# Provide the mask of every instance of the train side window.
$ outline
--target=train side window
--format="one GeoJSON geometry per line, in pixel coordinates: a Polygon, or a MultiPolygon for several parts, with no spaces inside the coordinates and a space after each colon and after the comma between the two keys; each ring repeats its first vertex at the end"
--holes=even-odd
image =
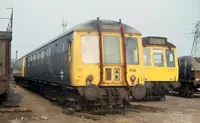
{"type": "Polygon", "coordinates": [[[175,67],[175,63],[174,54],[174,50],[168,49],[166,49],[166,55],[167,67],[175,67]]]}
{"type": "Polygon", "coordinates": [[[61,51],[62,57],[62,61],[66,61],[65,56],[65,46],[67,49],[66,44],[67,44],[65,40],[63,43],[62,41],[62,47],[61,51]]]}
{"type": "Polygon", "coordinates": [[[36,55],[35,61],[37,62],[35,62],[37,66],[38,62],[38,53],[34,54],[36,55]]]}
{"type": "Polygon", "coordinates": [[[39,52],[38,55],[39,59],[38,57],[39,61],[38,60],[39,64],[38,62],[39,66],[41,63],[41,52],[39,52]]]}
{"type": "Polygon", "coordinates": [[[33,60],[33,64],[35,67],[36,63],[36,54],[34,54],[33,60]]]}
{"type": "Polygon", "coordinates": [[[153,49],[153,52],[154,64],[155,67],[164,67],[163,53],[163,50],[161,49],[153,49]]]}
{"type": "Polygon", "coordinates": [[[44,64],[47,63],[47,52],[48,51],[44,50],[44,64]]]}
{"type": "Polygon", "coordinates": [[[126,49],[127,53],[126,52],[127,59],[127,64],[139,64],[139,60],[138,56],[139,58],[138,47],[138,43],[137,38],[132,38],[128,37],[130,38],[126,38],[126,42],[127,46],[126,44],[127,51],[126,49]]]}
{"type": "Polygon", "coordinates": [[[30,59],[30,66],[32,66],[32,64],[33,56],[31,54],[30,59]]]}
{"type": "Polygon", "coordinates": [[[150,48],[143,48],[144,60],[144,64],[147,68],[148,67],[152,66],[151,61],[150,48]]]}
{"type": "Polygon", "coordinates": [[[55,49],[53,47],[51,50],[51,57],[50,58],[51,64],[53,64],[55,59],[55,49]]]}
{"type": "Polygon", "coordinates": [[[30,58],[32,57],[28,56],[28,68],[30,65],[31,59],[30,58]]]}
{"type": "Polygon", "coordinates": [[[87,64],[95,64],[99,63],[99,41],[98,36],[81,36],[81,49],[82,63],[87,64]]]}

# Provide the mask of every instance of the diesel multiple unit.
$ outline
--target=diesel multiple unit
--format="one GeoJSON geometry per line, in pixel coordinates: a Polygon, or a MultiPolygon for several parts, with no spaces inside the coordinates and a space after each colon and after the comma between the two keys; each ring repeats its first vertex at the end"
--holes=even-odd
{"type": "Polygon", "coordinates": [[[102,111],[105,109],[124,109],[124,102],[129,94],[132,93],[135,98],[140,99],[144,98],[146,94],[144,87],[144,79],[143,72],[144,74],[143,64],[142,45],[141,34],[134,28],[128,25],[121,23],[121,19],[119,22],[108,20],[100,20],[97,17],[97,20],[93,20],[80,24],[76,26],[33,51],[24,56],[15,62],[13,69],[16,82],[21,82],[25,85],[43,93],[48,96],[52,97],[67,106],[76,110],[98,111],[102,111]]]}
{"type": "Polygon", "coordinates": [[[151,36],[153,37],[144,37],[142,40],[143,45],[144,65],[145,75],[144,73],[145,79],[146,97],[146,99],[150,99],[155,98],[159,99],[164,98],[168,89],[175,89],[179,87],[180,86],[179,79],[179,69],[178,62],[175,45],[167,41],[167,38],[161,37],[155,37],[151,36]]]}

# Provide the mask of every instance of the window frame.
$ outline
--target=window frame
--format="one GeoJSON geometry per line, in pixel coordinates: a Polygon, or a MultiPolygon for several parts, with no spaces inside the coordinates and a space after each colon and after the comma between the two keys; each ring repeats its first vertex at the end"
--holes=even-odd
{"type": "MultiPolygon", "coordinates": [[[[130,63],[132,64],[128,63],[126,64],[129,65],[139,65],[140,63],[140,56],[139,49],[138,38],[136,37],[125,37],[126,47],[127,48],[128,44],[127,46],[127,42],[128,40],[126,39],[132,39],[130,38],[135,39],[136,39],[137,47],[137,60],[138,58],[137,63],[130,63]]],[[[126,49],[126,57],[129,56],[127,54],[128,52],[127,51],[129,50],[126,49]]],[[[126,59],[126,61],[128,61],[127,58],[126,59]]],[[[134,54],[133,53],[133,55],[134,55],[134,54]]]]}
{"type": "MultiPolygon", "coordinates": [[[[162,48],[152,48],[152,52],[153,58],[152,56],[153,62],[153,66],[156,67],[162,68],[165,67],[165,60],[164,56],[165,58],[164,51],[162,48]],[[156,66],[155,61],[155,59],[154,54],[155,56],[154,50],[161,50],[163,52],[161,53],[160,54],[162,55],[162,60],[161,58],[162,62],[162,66],[156,66]]],[[[159,53],[156,54],[157,56],[159,53]]]]}
{"type": "MultiPolygon", "coordinates": [[[[122,52],[121,45],[121,37],[117,35],[103,35],[102,40],[103,38],[103,62],[105,65],[109,65],[113,64],[118,65],[122,64],[122,62],[121,59],[122,61],[121,54],[121,50],[122,52]],[[105,57],[105,42],[104,44],[105,39],[104,38],[107,37],[117,37],[118,38],[117,42],[118,40],[119,48],[119,52],[115,54],[119,54],[119,62],[118,63],[114,62],[116,63],[108,63],[104,60],[106,60],[105,57]]],[[[115,42],[116,42],[116,41],[115,40],[115,42]]]]}
{"type": "MultiPolygon", "coordinates": [[[[166,57],[166,67],[169,67],[169,68],[175,68],[176,67],[176,61],[175,61],[176,59],[175,59],[175,51],[173,49],[165,49],[165,57],[166,57]],[[168,65],[168,59],[167,59],[167,50],[169,51],[173,51],[173,64],[174,64],[174,66],[170,66],[168,65]]],[[[169,58],[169,62],[170,62],[170,58],[169,58]]],[[[169,57],[170,57],[170,56],[169,57]]]]}
{"type": "Polygon", "coordinates": [[[153,60],[152,55],[152,48],[150,47],[143,47],[143,52],[144,66],[147,67],[151,67],[155,64],[153,63],[152,62],[152,58],[153,60]],[[145,62],[145,57],[144,59],[145,54],[144,50],[147,49],[149,50],[149,61],[150,65],[146,65],[145,62]]]}
{"type": "MultiPolygon", "coordinates": [[[[99,41],[98,35],[81,35],[80,38],[80,45],[81,49],[80,50],[81,54],[80,52],[81,58],[81,63],[84,64],[99,64],[100,62],[100,61],[99,57],[95,57],[98,59],[91,61],[84,61],[84,57],[85,57],[83,54],[83,47],[82,42],[83,44],[82,40],[82,37],[93,37],[97,38],[96,42],[97,40],[97,46],[98,44],[97,49],[97,54],[95,54],[99,56],[99,51],[100,53],[99,48],[99,44],[100,46],[99,41]]],[[[72,47],[72,42],[71,41],[67,43],[69,44],[67,45],[70,45],[70,49],[69,50],[71,51],[68,51],[68,57],[70,53],[70,57],[72,57],[72,49],[71,45],[72,47]]],[[[72,58],[67,57],[70,59],[72,58]]],[[[69,46],[68,47],[69,49],[69,46]]]]}

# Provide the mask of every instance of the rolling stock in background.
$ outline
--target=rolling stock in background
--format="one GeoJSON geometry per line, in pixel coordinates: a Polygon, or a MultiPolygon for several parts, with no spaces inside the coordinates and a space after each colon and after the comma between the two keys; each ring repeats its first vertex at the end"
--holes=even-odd
{"type": "Polygon", "coordinates": [[[178,58],[176,52],[176,46],[166,40],[168,39],[164,37],[148,36],[150,37],[146,37],[142,38],[144,59],[145,79],[146,97],[144,98],[149,99],[160,99],[164,98],[165,100],[165,96],[168,90],[171,89],[169,90],[175,89],[180,87],[179,78],[178,58]]]}
{"type": "Polygon", "coordinates": [[[193,98],[194,94],[200,91],[199,88],[200,90],[200,58],[189,56],[183,56],[178,58],[179,64],[179,79],[181,86],[175,90],[181,96],[189,97],[193,98]]]}

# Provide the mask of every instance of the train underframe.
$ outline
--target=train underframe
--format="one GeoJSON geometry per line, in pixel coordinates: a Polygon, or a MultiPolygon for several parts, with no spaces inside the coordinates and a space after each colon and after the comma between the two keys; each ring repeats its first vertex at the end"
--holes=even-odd
{"type": "Polygon", "coordinates": [[[179,87],[180,87],[180,83],[178,82],[162,82],[156,81],[158,82],[153,81],[155,82],[145,82],[146,94],[144,101],[145,100],[163,100],[161,99],[165,100],[166,98],[166,96],[170,90],[173,90],[179,87]]]}
{"type": "Polygon", "coordinates": [[[27,88],[44,95],[45,96],[53,100],[54,100],[58,101],[61,105],[68,109],[75,111],[79,111],[81,112],[102,114],[105,113],[116,113],[125,114],[125,108],[126,98],[128,94],[128,89],[124,87],[101,87],[103,86],[98,87],[98,86],[92,84],[85,87],[75,87],[58,84],[56,84],[39,80],[31,79],[25,78],[27,79],[21,78],[15,78],[16,83],[22,86],[27,88]]]}

